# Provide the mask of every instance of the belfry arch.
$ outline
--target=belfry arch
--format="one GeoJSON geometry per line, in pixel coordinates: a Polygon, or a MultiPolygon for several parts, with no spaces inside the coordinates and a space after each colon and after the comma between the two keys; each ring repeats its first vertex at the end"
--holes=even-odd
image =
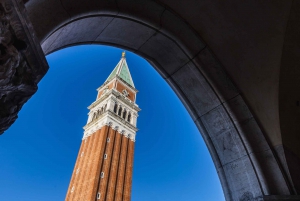
{"type": "MultiPolygon", "coordinates": [[[[274,105],[263,104],[260,111],[253,102],[260,100],[251,97],[256,97],[254,84],[248,88],[243,85],[238,78],[232,79],[232,73],[229,77],[228,70],[214,53],[218,51],[215,44],[208,45],[204,41],[199,30],[189,17],[177,12],[178,6],[167,1],[125,0],[108,1],[30,0],[25,5],[31,22],[44,52],[46,55],[63,48],[81,44],[102,44],[120,47],[135,53],[147,59],[152,65],[169,84],[181,99],[201,133],[211,154],[222,184],[226,200],[256,200],[279,199],[300,193],[300,175],[295,172],[299,166],[289,164],[281,137],[278,101],[275,97],[274,105]]],[[[275,5],[282,8],[282,16],[287,13],[292,3],[284,5],[275,5]]],[[[281,97],[279,92],[270,95],[271,99],[277,95],[281,97]]],[[[192,3],[186,5],[192,12],[192,3]]],[[[280,64],[284,65],[286,61],[283,59],[280,64]]],[[[231,59],[242,60],[241,57],[231,59]]],[[[208,36],[202,33],[208,41],[208,36]]],[[[216,44],[223,43],[216,40],[216,44]]],[[[257,11],[259,15],[262,11],[257,11]]]]}

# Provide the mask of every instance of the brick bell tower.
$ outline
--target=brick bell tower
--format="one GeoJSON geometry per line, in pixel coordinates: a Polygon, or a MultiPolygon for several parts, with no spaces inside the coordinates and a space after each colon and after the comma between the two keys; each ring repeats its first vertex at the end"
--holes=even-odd
{"type": "Polygon", "coordinates": [[[135,139],[137,128],[136,128],[138,113],[141,110],[135,102],[137,90],[135,88],[125,57],[125,52],[122,52],[122,58],[102,86],[97,89],[98,93],[97,100],[89,106],[88,120],[84,130],[84,134],[65,200],[66,201],[131,201],[131,191],[133,164],[134,148],[135,139]]]}

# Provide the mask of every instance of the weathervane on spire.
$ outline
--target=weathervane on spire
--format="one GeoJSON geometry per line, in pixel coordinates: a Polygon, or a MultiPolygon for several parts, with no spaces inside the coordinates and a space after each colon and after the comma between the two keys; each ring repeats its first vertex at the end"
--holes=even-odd
{"type": "Polygon", "coordinates": [[[125,58],[125,51],[123,51],[122,54],[122,58],[125,58]]]}

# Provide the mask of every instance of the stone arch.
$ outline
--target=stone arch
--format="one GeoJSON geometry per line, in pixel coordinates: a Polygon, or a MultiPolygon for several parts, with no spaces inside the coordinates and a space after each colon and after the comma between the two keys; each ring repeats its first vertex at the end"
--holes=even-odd
{"type": "Polygon", "coordinates": [[[117,103],[114,103],[114,110],[113,108],[114,113],[118,114],[117,113],[118,105],[117,103]]]}
{"type": "Polygon", "coordinates": [[[93,114],[92,121],[97,118],[97,112],[96,112],[94,113],[93,114]]]}
{"type": "Polygon", "coordinates": [[[122,118],[125,119],[126,119],[127,111],[125,107],[122,114],[122,118]]]}
{"type": "Polygon", "coordinates": [[[121,117],[123,109],[121,105],[119,105],[118,114],[120,117],[121,117]]]}
{"type": "Polygon", "coordinates": [[[127,120],[130,124],[131,122],[131,112],[128,112],[127,120]]]}
{"type": "Polygon", "coordinates": [[[265,135],[245,101],[243,97],[212,52],[195,30],[168,7],[153,1],[110,1],[98,3],[94,0],[89,2],[64,0],[60,2],[55,0],[47,1],[30,0],[27,4],[29,15],[35,28],[45,54],[67,47],[82,44],[106,44],[129,50],[147,59],[152,65],[169,84],[180,98],[189,112],[203,137],[210,152],[219,175],[226,199],[231,200],[241,200],[246,198],[259,199],[266,195],[284,195],[293,194],[292,183],[265,135]],[[56,11],[47,15],[42,15],[45,10],[56,11]]]}

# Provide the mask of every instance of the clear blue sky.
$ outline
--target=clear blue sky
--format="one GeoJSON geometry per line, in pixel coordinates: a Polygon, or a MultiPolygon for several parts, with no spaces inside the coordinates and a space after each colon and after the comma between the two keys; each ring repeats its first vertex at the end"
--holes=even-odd
{"type": "MultiPolygon", "coordinates": [[[[103,83],[120,59],[122,50],[106,46],[90,45],[88,46],[78,46],[58,51],[46,57],[50,66],[49,71],[39,84],[39,90],[25,105],[19,114],[19,117],[13,126],[0,137],[0,201],[63,201],[67,190],[83,134],[83,127],[87,120],[88,107],[95,99],[97,94],[96,89],[103,83]]],[[[137,55],[127,52],[126,57],[135,85],[139,92],[137,96],[137,103],[143,111],[139,112],[134,164],[132,195],[132,201],[220,201],[225,200],[214,165],[204,142],[198,130],[184,107],[176,95],[169,86],[147,61],[137,55]]]]}

